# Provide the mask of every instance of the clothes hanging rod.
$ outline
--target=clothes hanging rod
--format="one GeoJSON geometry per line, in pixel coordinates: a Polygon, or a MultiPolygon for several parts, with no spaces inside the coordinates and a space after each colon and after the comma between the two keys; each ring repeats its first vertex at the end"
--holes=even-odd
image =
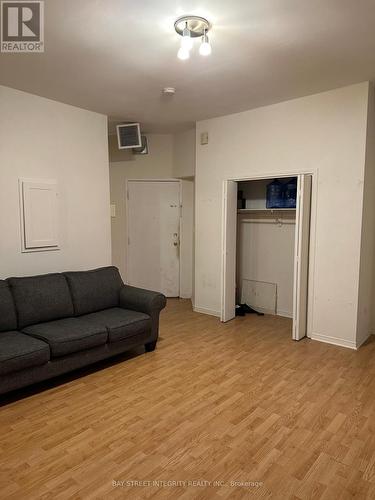
{"type": "Polygon", "coordinates": [[[284,212],[296,212],[296,208],[278,208],[272,209],[268,208],[245,208],[241,209],[237,209],[237,214],[256,213],[263,212],[268,213],[272,213],[270,214],[277,212],[277,213],[284,212]]]}
{"type": "Polygon", "coordinates": [[[239,222],[244,223],[267,224],[290,225],[295,225],[297,221],[293,220],[283,219],[278,219],[276,218],[275,220],[255,219],[243,219],[239,222]]]}

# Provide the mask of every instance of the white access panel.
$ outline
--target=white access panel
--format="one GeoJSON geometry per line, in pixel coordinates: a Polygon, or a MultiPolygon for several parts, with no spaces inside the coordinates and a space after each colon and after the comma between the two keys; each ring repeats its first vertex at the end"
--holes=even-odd
{"type": "Polygon", "coordinates": [[[256,310],[265,314],[277,315],[277,284],[275,283],[264,282],[255,280],[243,279],[242,282],[241,299],[241,303],[250,305],[256,310]]]}
{"type": "Polygon", "coordinates": [[[307,330],[307,315],[308,293],[308,272],[309,252],[310,230],[311,198],[312,175],[299,175],[297,189],[296,223],[295,244],[294,284],[293,303],[293,340],[299,340],[306,336],[307,330]]]}
{"type": "Polygon", "coordinates": [[[59,243],[58,238],[59,232],[58,191],[56,181],[42,181],[20,180],[21,214],[22,246],[22,251],[26,252],[31,251],[54,250],[59,249],[59,243]]]}

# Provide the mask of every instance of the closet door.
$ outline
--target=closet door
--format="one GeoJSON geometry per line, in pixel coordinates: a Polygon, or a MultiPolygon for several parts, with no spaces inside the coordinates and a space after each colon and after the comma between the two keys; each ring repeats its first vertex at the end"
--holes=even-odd
{"type": "Polygon", "coordinates": [[[308,287],[309,239],[310,241],[310,224],[311,202],[311,191],[312,179],[311,175],[299,175],[298,178],[296,216],[294,275],[293,310],[293,340],[299,340],[306,336],[307,326],[307,309],[308,287]]]}
{"type": "Polygon", "coordinates": [[[223,235],[223,249],[222,298],[221,321],[225,322],[235,318],[235,288],[236,266],[236,245],[237,223],[237,182],[233,181],[226,181],[224,185],[223,235]]]}

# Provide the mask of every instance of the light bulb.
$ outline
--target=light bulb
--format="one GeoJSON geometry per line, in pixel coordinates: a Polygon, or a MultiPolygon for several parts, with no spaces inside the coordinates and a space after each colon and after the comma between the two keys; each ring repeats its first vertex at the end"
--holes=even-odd
{"type": "Polygon", "coordinates": [[[178,49],[177,57],[181,60],[185,60],[190,58],[189,50],[181,46],[179,50],[178,49]]]}
{"type": "Polygon", "coordinates": [[[188,29],[187,22],[186,25],[182,33],[181,47],[187,50],[189,50],[191,49],[193,45],[193,41],[190,35],[190,30],[188,29]]]}
{"type": "Polygon", "coordinates": [[[210,45],[208,37],[206,33],[202,36],[202,41],[200,47],[199,46],[199,51],[200,55],[205,56],[210,55],[212,51],[211,45],[210,45]]]}

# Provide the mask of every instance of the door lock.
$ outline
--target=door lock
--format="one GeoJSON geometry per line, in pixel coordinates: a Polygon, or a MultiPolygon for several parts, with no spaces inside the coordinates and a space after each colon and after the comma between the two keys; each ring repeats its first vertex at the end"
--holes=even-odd
{"type": "Polygon", "coordinates": [[[174,240],[173,244],[176,248],[179,244],[179,240],[178,233],[174,233],[173,236],[173,238],[174,240]]]}

